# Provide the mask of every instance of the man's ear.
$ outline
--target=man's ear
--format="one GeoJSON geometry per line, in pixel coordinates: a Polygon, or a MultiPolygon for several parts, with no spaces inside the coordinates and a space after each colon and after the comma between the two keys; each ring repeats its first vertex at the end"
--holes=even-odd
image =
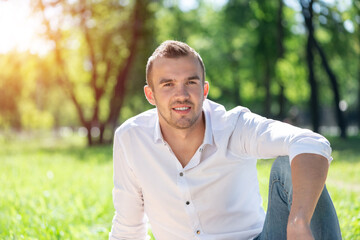
{"type": "Polygon", "coordinates": [[[153,91],[150,86],[146,85],[144,87],[144,91],[146,98],[150,104],[155,106],[156,105],[155,103],[154,94],[153,96],[153,91]]]}
{"type": "Polygon", "coordinates": [[[204,99],[206,99],[209,92],[209,83],[210,82],[206,81],[204,83],[204,94],[203,92],[204,96],[204,99]]]}

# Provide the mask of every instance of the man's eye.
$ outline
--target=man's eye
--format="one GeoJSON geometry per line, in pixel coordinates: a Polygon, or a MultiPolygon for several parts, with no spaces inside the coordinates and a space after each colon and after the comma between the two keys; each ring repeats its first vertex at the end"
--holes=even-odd
{"type": "Polygon", "coordinates": [[[173,86],[172,85],[172,83],[166,83],[162,86],[167,87],[173,86]]]}
{"type": "Polygon", "coordinates": [[[197,84],[197,82],[195,81],[189,81],[188,84],[191,84],[189,85],[193,84],[197,84]]]}

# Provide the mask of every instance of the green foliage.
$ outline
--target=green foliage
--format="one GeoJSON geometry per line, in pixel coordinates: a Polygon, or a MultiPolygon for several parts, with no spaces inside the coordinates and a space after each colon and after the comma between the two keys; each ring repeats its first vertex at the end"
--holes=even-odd
{"type": "Polygon", "coordinates": [[[54,107],[59,108],[55,103],[61,99],[53,97],[52,93],[56,92],[55,86],[52,85],[51,76],[46,59],[42,59],[35,55],[27,53],[19,54],[14,52],[7,55],[0,55],[0,80],[0,100],[1,104],[0,111],[0,127],[5,128],[13,128],[29,130],[30,129],[48,129],[53,127],[55,120],[54,107]]]}
{"type": "Polygon", "coordinates": [[[19,74],[14,74],[16,69],[21,65],[21,59],[18,59],[16,55],[9,54],[8,56],[4,56],[0,55],[0,69],[3,69],[0,72],[0,100],[1,104],[0,111],[0,126],[6,127],[10,125],[14,126],[18,126],[21,124],[19,120],[20,111],[17,102],[20,98],[23,90],[21,80],[19,74]]]}
{"type": "MultiPolygon", "coordinates": [[[[288,1],[240,0],[228,0],[220,7],[214,7],[214,1],[200,0],[196,9],[184,11],[179,7],[180,1],[148,1],[141,1],[141,14],[144,26],[139,34],[139,39],[134,60],[126,81],[122,100],[117,100],[123,108],[119,115],[119,123],[134,115],[151,107],[146,101],[143,95],[143,86],[145,82],[145,65],[147,59],[158,44],[167,39],[174,39],[186,42],[200,53],[206,66],[206,77],[210,84],[209,98],[217,101],[229,108],[239,105],[245,105],[255,112],[273,117],[280,117],[281,96],[285,99],[283,106],[285,113],[295,105],[306,112],[310,96],[310,91],[306,61],[306,41],[307,35],[300,9],[291,5],[288,1]]],[[[57,4],[57,13],[46,15],[46,20],[53,26],[43,33],[42,37],[51,40],[55,48],[44,57],[35,56],[29,53],[19,53],[13,52],[0,56],[0,128],[18,128],[32,129],[81,125],[78,108],[82,109],[84,117],[90,123],[106,122],[112,108],[111,101],[120,71],[126,64],[130,51],[131,38],[134,26],[133,12],[136,1],[90,1],[60,1],[46,6],[50,11],[57,4]],[[74,93],[74,100],[69,95],[69,91],[74,93]],[[93,117],[98,108],[98,119],[93,117]],[[103,88],[101,96],[96,92],[103,88]],[[64,84],[65,77],[70,85],[64,84]]],[[[359,81],[358,71],[360,50],[359,30],[360,20],[359,4],[355,1],[351,4],[342,6],[332,1],[314,1],[314,22],[315,36],[325,53],[329,63],[339,82],[341,97],[347,102],[351,117],[357,108],[359,81]]],[[[319,83],[319,93],[320,105],[326,107],[332,106],[334,97],[327,76],[322,67],[320,58],[315,55],[314,70],[319,83]]],[[[36,0],[32,5],[35,13],[41,12],[36,0]]]]}
{"type": "MultiPolygon", "coordinates": [[[[0,160],[2,168],[0,175],[0,239],[106,239],[110,230],[114,211],[112,203],[112,147],[108,145],[89,148],[85,148],[86,140],[73,135],[65,138],[54,137],[48,133],[36,136],[32,135],[22,136],[0,134],[0,160]]],[[[360,138],[352,138],[345,140],[335,138],[330,140],[334,149],[333,154],[334,160],[331,165],[327,181],[327,185],[337,211],[344,240],[358,239],[360,235],[360,184],[360,177],[357,171],[360,167],[359,148],[360,138]]],[[[267,203],[268,179],[272,160],[259,160],[258,165],[258,175],[261,194],[264,200],[263,205],[266,210],[267,203]]]]}

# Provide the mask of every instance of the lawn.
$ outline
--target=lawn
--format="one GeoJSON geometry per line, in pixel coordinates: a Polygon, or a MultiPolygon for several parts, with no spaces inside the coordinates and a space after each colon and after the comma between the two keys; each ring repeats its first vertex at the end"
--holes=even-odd
{"type": "MultiPolygon", "coordinates": [[[[56,137],[46,134],[41,137],[31,136],[10,137],[0,136],[0,235],[0,239],[107,239],[114,211],[112,204],[112,158],[112,146],[102,146],[90,148],[86,148],[84,139],[75,136],[61,137],[56,137]]],[[[344,239],[360,239],[360,137],[344,140],[334,138],[330,140],[334,149],[333,156],[335,160],[331,165],[328,178],[327,185],[337,210],[344,239]]],[[[272,161],[261,160],[258,165],[260,186],[264,201],[266,207],[268,177],[272,161]]]]}

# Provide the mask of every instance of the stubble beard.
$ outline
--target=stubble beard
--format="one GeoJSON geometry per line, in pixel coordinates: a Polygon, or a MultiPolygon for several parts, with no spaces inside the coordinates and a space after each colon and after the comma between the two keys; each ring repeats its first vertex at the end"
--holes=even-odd
{"type": "Polygon", "coordinates": [[[172,106],[178,104],[186,104],[191,106],[191,110],[195,110],[194,105],[191,101],[185,101],[179,102],[181,101],[177,101],[169,105],[170,112],[169,117],[166,117],[158,108],[158,112],[168,125],[177,129],[188,129],[195,125],[195,124],[198,120],[200,117],[202,113],[202,111],[198,114],[193,116],[193,117],[182,116],[178,119],[175,118],[174,114],[175,114],[172,110],[172,106]]]}

